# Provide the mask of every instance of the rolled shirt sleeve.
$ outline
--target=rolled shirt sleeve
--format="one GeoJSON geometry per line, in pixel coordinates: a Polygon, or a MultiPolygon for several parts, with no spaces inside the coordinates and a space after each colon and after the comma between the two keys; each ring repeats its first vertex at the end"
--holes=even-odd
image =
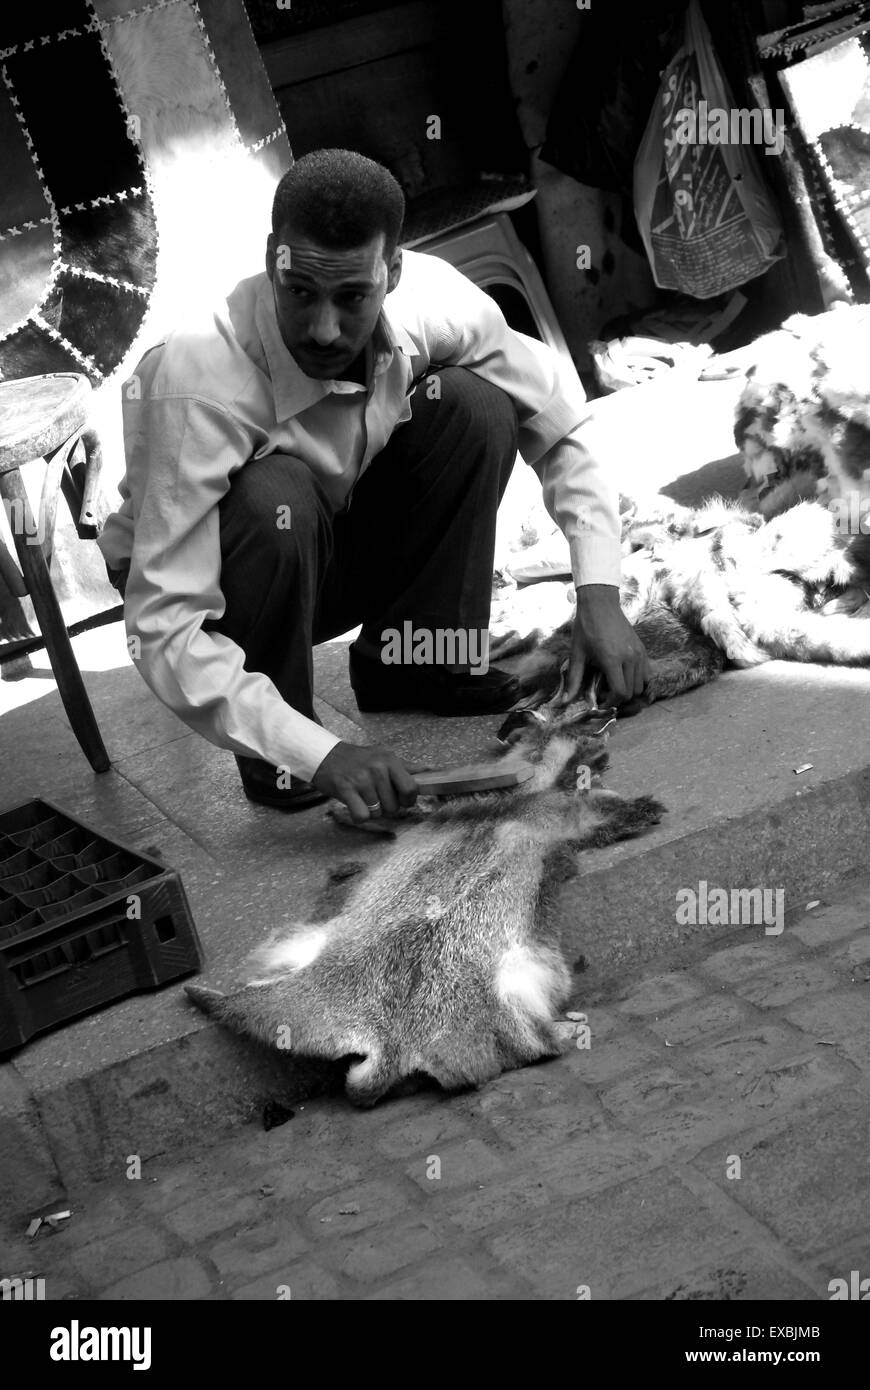
{"type": "Polygon", "coordinates": [[[582,423],[534,465],[542,483],[543,499],[547,510],[568,540],[573,578],[577,586],[599,584],[619,587],[621,582],[621,531],[618,507],[618,495],[610,476],[582,443],[582,423]]]}
{"type": "Polygon", "coordinates": [[[206,620],[220,620],[226,609],[220,585],[220,501],[229,489],[231,475],[250,458],[254,448],[247,432],[217,404],[188,397],[163,396],[125,404],[124,425],[130,502],[134,521],[134,540],[125,595],[125,620],[131,653],[151,690],[191,728],[228,751],[261,759],[308,780],[339,739],[291,707],[266,675],[244,670],[244,652],[235,642],[218,632],[202,630],[206,620]]]}

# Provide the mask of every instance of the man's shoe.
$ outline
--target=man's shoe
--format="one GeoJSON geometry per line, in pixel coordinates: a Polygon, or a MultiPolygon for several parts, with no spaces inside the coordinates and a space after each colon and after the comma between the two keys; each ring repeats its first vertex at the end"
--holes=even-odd
{"type": "Polygon", "coordinates": [[[250,801],[288,812],[302,811],[320,805],[329,800],[328,796],[320,791],[309,782],[291,776],[289,787],[282,788],[277,785],[278,769],[264,761],[248,757],[236,756],[245,794],[250,801]]]}
{"type": "Polygon", "coordinates": [[[477,715],[507,711],[520,697],[521,692],[516,678],[494,668],[480,674],[453,674],[440,667],[423,668],[383,664],[378,658],[360,652],[353,643],[349,650],[350,680],[360,712],[373,712],[404,709],[425,709],[446,716],[477,715]]]}

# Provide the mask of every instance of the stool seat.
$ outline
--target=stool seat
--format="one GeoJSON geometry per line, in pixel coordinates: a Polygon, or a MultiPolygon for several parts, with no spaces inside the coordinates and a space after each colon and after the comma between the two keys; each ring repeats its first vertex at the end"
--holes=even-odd
{"type": "Polygon", "coordinates": [[[85,426],[92,389],[86,376],[74,373],[53,373],[0,383],[0,474],[19,467],[33,460],[51,454],[85,426]]]}

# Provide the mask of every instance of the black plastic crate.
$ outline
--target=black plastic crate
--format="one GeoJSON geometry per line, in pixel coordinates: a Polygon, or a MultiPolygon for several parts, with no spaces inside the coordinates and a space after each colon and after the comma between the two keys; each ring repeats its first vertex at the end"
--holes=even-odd
{"type": "Polygon", "coordinates": [[[37,798],[0,814],[0,1054],[70,1019],[131,994],[151,989],[202,968],[202,952],[184,890],[177,872],[108,837],[49,802],[37,798]],[[133,893],[138,900],[138,917],[129,915],[133,893]]]}

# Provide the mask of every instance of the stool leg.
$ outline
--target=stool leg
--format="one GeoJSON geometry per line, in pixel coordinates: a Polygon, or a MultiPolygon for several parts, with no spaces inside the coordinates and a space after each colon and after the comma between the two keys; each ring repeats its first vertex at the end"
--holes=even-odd
{"type": "Polygon", "coordinates": [[[51,557],[53,553],[58,497],[67,455],[68,446],[63,446],[52,455],[46,458],[46,470],[43,483],[39,513],[39,534],[42,540],[42,552],[50,574],[51,557]]]}
{"type": "Polygon", "coordinates": [[[84,753],[96,773],[109,771],[110,763],[77,663],[40,544],[28,544],[28,538],[35,538],[33,519],[24,487],[17,469],[0,474],[0,497],[15,504],[11,514],[22,517],[25,525],[14,528],[14,538],[20,566],[36,615],[60,694],[73,731],[84,753]]]}

